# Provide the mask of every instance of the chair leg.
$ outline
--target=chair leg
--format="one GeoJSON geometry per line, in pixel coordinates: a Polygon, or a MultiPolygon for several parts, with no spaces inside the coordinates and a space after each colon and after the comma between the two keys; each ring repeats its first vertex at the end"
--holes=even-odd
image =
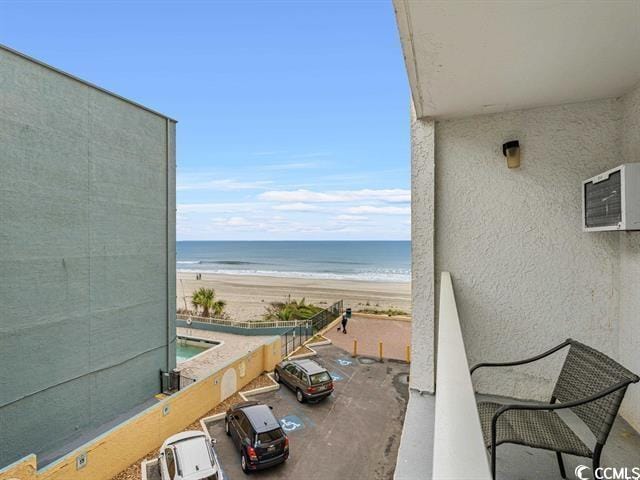
{"type": "Polygon", "coordinates": [[[493,480],[495,480],[496,474],[496,460],[495,445],[494,445],[491,450],[491,476],[493,480]]]}
{"type": "Polygon", "coordinates": [[[566,479],[566,473],[563,461],[562,455],[560,452],[556,452],[557,459],[560,471],[561,477],[564,479],[566,479]]]}
{"type": "Polygon", "coordinates": [[[593,470],[594,476],[596,471],[600,466],[601,455],[603,447],[603,444],[599,443],[597,443],[594,449],[593,456],[593,470]]]}
{"type": "Polygon", "coordinates": [[[496,476],[496,429],[494,424],[492,429],[491,452],[491,473],[492,479],[494,479],[495,480],[496,476]]]}

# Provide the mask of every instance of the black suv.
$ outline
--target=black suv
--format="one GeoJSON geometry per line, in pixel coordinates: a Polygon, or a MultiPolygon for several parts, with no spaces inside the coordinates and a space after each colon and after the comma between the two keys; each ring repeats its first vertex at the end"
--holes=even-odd
{"type": "Polygon", "coordinates": [[[255,401],[234,404],[226,413],[225,420],[225,432],[231,437],[241,454],[241,467],[245,473],[270,467],[286,461],[289,455],[289,441],[281,426],[273,414],[270,407],[255,401]]]}

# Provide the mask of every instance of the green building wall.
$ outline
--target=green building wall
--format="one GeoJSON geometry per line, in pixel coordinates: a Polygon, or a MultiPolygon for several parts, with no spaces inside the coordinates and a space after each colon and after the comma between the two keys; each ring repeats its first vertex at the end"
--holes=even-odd
{"type": "Polygon", "coordinates": [[[175,368],[175,121],[38,62],[4,47],[0,47],[0,467],[31,453],[46,454],[108,422],[152,398],[159,390],[159,371],[175,368]]]}

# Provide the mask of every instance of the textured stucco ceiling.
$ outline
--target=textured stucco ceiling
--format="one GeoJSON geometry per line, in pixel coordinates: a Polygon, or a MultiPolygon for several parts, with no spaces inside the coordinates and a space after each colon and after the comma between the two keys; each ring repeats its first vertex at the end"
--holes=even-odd
{"type": "Polygon", "coordinates": [[[431,0],[393,0],[416,111],[419,117],[448,118],[575,102],[617,96],[627,92],[640,81],[640,1],[632,0],[596,1],[558,1],[546,0],[509,2],[492,0],[480,2],[450,2],[431,0]]]}

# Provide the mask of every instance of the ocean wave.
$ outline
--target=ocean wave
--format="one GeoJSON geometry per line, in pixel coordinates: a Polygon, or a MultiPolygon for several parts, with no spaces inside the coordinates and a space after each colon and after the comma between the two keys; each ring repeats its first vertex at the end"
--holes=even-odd
{"type": "Polygon", "coordinates": [[[288,278],[318,279],[331,280],[351,280],[377,282],[382,282],[405,283],[411,281],[411,273],[407,271],[391,270],[393,271],[375,271],[341,274],[329,272],[311,272],[289,271],[261,270],[255,270],[197,269],[178,269],[177,271],[183,273],[200,273],[219,274],[235,276],[258,276],[288,278]]]}
{"type": "Polygon", "coordinates": [[[243,261],[229,260],[203,261],[205,260],[201,261],[200,260],[200,264],[226,265],[260,265],[260,263],[254,262],[243,261]]]}
{"type": "Polygon", "coordinates": [[[327,260],[318,260],[316,261],[308,261],[308,263],[315,264],[328,264],[347,265],[366,265],[365,263],[359,262],[349,261],[327,260]]]}
{"type": "Polygon", "coordinates": [[[206,260],[198,260],[196,261],[176,261],[176,264],[193,265],[232,265],[236,266],[241,265],[259,265],[262,263],[254,262],[243,261],[229,260],[212,260],[214,261],[206,260]]]}

